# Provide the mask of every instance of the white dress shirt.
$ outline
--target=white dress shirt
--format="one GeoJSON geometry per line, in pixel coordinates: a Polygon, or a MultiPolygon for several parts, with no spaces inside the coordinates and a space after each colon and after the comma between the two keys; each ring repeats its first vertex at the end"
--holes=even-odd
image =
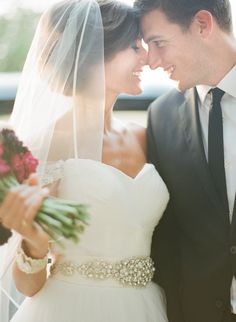
{"type": "MultiPolygon", "coordinates": [[[[226,92],[225,93],[221,101],[223,124],[224,148],[225,171],[228,201],[230,213],[230,222],[232,219],[233,210],[236,192],[236,64],[220,82],[220,83],[216,86],[226,92]]],[[[208,93],[211,87],[203,85],[196,86],[199,97],[199,111],[203,143],[205,151],[206,157],[208,160],[208,131],[209,111],[212,107],[212,94],[208,93]]],[[[232,312],[236,314],[236,279],[233,278],[231,289],[231,300],[232,312]]]]}

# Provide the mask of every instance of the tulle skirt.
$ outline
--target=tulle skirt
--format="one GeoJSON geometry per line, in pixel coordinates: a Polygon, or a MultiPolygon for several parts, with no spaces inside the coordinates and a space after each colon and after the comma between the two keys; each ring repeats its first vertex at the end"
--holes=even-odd
{"type": "Polygon", "coordinates": [[[162,290],[159,286],[152,282],[143,288],[100,286],[96,284],[84,285],[61,280],[53,279],[48,280],[43,288],[37,294],[30,298],[26,298],[10,322],[167,322],[166,312],[165,297],[162,290]]]}

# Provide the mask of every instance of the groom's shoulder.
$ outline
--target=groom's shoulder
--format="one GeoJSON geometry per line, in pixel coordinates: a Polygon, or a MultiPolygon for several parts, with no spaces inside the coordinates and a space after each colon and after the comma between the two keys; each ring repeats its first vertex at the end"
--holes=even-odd
{"type": "Polygon", "coordinates": [[[180,92],[175,89],[173,89],[162,95],[153,101],[149,107],[149,113],[153,114],[166,113],[164,114],[174,113],[174,112],[178,106],[182,105],[186,98],[186,92],[180,92]]]}

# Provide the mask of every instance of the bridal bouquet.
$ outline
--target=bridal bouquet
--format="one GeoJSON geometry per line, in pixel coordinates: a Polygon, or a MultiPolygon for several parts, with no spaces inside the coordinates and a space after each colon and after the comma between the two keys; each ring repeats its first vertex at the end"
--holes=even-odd
{"type": "MultiPolygon", "coordinates": [[[[59,240],[62,236],[75,242],[79,242],[79,236],[83,231],[88,219],[87,207],[78,203],[47,196],[44,200],[38,212],[35,220],[51,238],[62,246],[63,246],[59,240]]],[[[19,185],[28,178],[30,174],[35,172],[38,164],[38,159],[34,158],[28,148],[24,146],[22,142],[17,138],[13,130],[5,128],[0,131],[0,203],[2,202],[8,190],[15,186],[19,185]]],[[[0,245],[5,243],[11,235],[11,232],[0,225],[0,245]]]]}

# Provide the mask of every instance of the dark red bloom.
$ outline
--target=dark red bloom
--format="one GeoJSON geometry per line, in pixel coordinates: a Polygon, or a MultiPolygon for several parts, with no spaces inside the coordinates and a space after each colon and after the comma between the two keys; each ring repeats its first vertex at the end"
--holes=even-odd
{"type": "Polygon", "coordinates": [[[32,152],[27,151],[25,154],[21,153],[14,155],[11,158],[11,162],[12,170],[15,175],[17,179],[20,183],[27,179],[31,173],[35,172],[36,169],[38,164],[38,160],[33,157],[31,153],[32,152]]]}
{"type": "Polygon", "coordinates": [[[11,168],[10,170],[10,167],[4,160],[0,159],[0,176],[1,176],[5,175],[10,172],[11,168]]]}
{"type": "Polygon", "coordinates": [[[38,165],[38,160],[35,158],[33,156],[30,151],[27,151],[24,155],[23,159],[24,161],[24,165],[27,170],[28,174],[28,175],[36,171],[36,169],[38,165]]]}

